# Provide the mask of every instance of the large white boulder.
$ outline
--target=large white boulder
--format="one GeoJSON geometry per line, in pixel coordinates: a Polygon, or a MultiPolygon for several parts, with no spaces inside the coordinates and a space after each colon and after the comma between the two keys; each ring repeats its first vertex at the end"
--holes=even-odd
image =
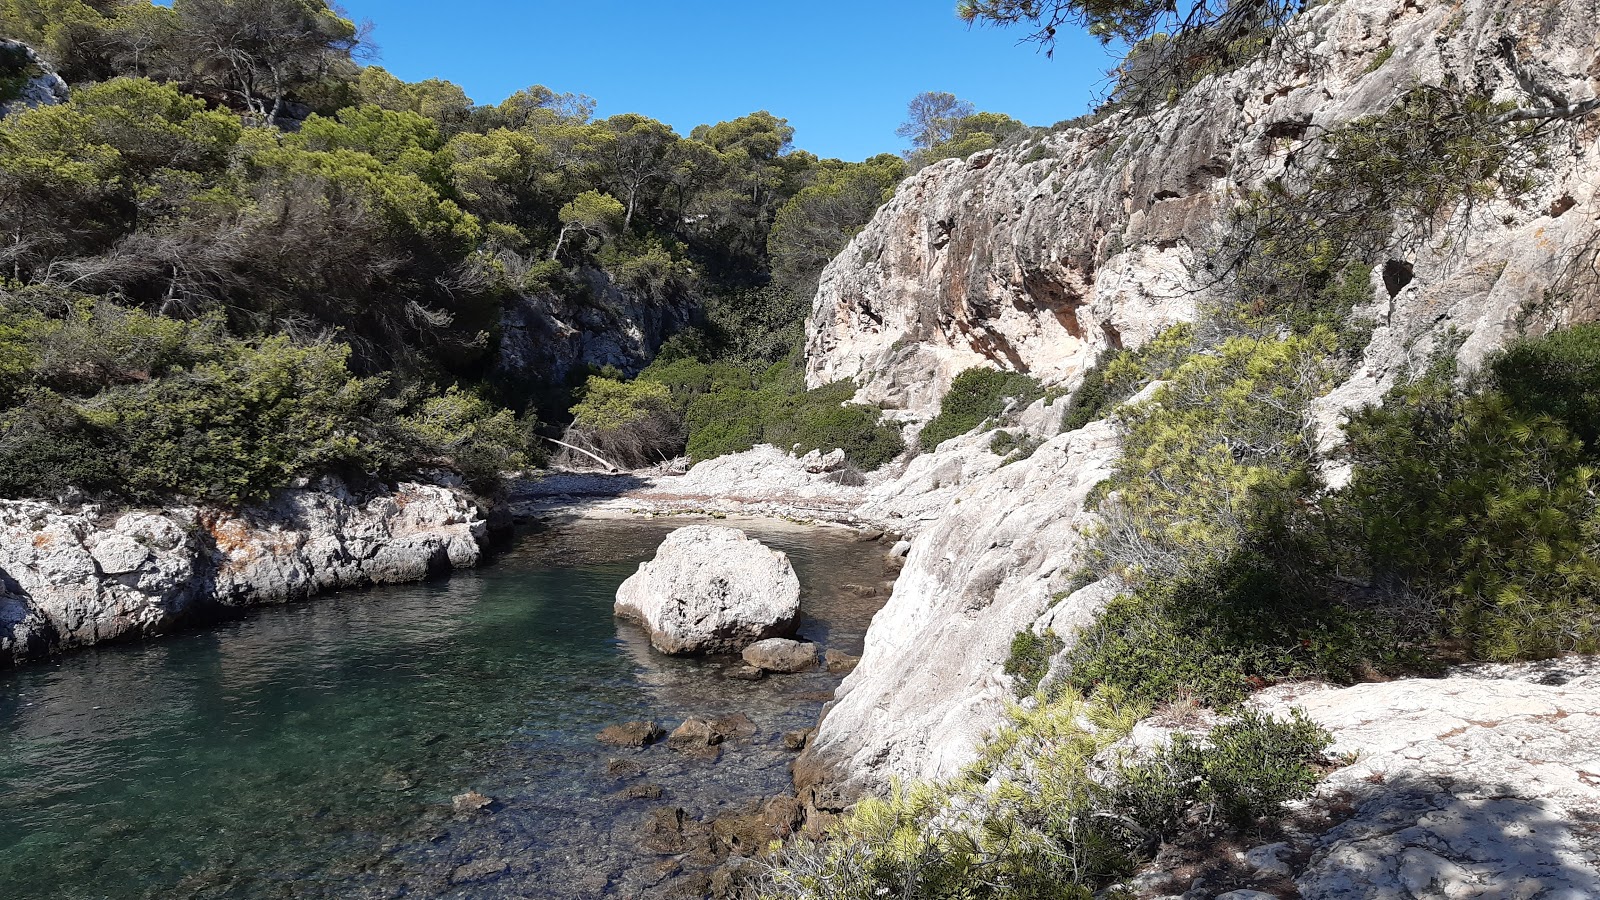
{"type": "Polygon", "coordinates": [[[755,642],[792,633],[799,616],[799,582],[785,554],[769,548],[736,529],[696,524],[674,531],[662,543],[654,560],[646,562],[619,587],[615,608],[616,615],[640,623],[649,631],[653,646],[668,654],[736,652],[755,642]]]}

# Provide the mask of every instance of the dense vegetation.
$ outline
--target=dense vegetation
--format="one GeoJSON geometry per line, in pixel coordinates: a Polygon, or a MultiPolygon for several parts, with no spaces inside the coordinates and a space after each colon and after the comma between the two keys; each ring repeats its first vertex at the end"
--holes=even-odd
{"type": "Polygon", "coordinates": [[[824,843],[797,842],[789,847],[769,886],[772,895],[810,900],[868,900],[879,897],[1018,900],[1087,900],[1105,885],[1128,875],[1163,841],[1180,836],[1195,818],[1246,831],[1280,813],[1284,803],[1307,795],[1330,737],[1298,713],[1284,720],[1247,712],[1215,729],[1204,744],[1179,735],[1170,745],[1141,756],[1113,747],[1147,710],[1110,692],[1087,702],[1072,701],[1013,711],[1012,722],[988,744],[979,760],[950,782],[899,788],[888,800],[863,799],[824,843]]]}
{"type": "Polygon", "coordinates": [[[924,426],[918,437],[921,448],[931,451],[945,440],[970,432],[985,422],[992,420],[1008,410],[1024,408],[1045,394],[1035,379],[1025,375],[980,367],[965,370],[957,375],[941,401],[940,412],[924,426]]]}
{"type": "MultiPolygon", "coordinates": [[[[71,486],[128,500],[180,496],[230,502],[257,499],[296,478],[331,472],[392,474],[451,465],[487,484],[495,467],[518,467],[537,457],[536,422],[578,419],[580,440],[619,426],[636,400],[651,418],[649,449],[606,447],[634,464],[683,451],[687,397],[617,393],[618,372],[597,373],[595,384],[509,377],[499,363],[501,308],[520,295],[551,295],[573,304],[596,303],[596,292],[625,291],[649,308],[703,310],[697,325],[674,341],[679,355],[760,372],[791,354],[818,271],[889,195],[905,166],[891,155],[854,165],[794,150],[788,123],[764,111],[680,134],[637,113],[594,120],[591,99],[532,86],[495,105],[475,105],[458,86],[436,79],[406,84],[378,67],[358,65],[365,36],[325,0],[179,0],[169,6],[101,0],[0,1],[0,34],[32,45],[74,85],[71,103],[21,112],[0,121],[0,339],[6,343],[0,418],[0,493],[47,496],[71,486]]],[[[782,404],[811,410],[784,424],[752,377],[742,389],[763,396],[762,439],[816,443],[847,427],[854,441],[889,445],[860,408],[827,411],[785,377],[782,404]]],[[[881,461],[883,449],[856,449],[864,465],[881,461]]]]}

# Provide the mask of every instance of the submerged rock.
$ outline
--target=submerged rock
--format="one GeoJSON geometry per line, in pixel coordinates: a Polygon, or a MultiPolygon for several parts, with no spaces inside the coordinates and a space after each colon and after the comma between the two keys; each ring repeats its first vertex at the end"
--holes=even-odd
{"type": "Polygon", "coordinates": [[[639,748],[649,746],[667,733],[653,721],[632,721],[623,724],[610,726],[602,730],[597,736],[597,741],[612,746],[639,748]]]}
{"type": "Polygon", "coordinates": [[[837,650],[830,649],[824,652],[825,666],[828,672],[835,674],[847,674],[852,671],[860,661],[860,657],[845,653],[837,650]]]}
{"type": "Polygon", "coordinates": [[[798,673],[814,667],[817,661],[817,648],[815,644],[782,638],[770,638],[753,644],[743,650],[742,657],[750,665],[766,671],[782,673],[798,673]]]}
{"type": "Polygon", "coordinates": [[[697,718],[689,718],[679,725],[666,739],[669,749],[694,757],[714,759],[720,755],[719,746],[725,737],[706,720],[697,718]]]}
{"type": "Polygon", "coordinates": [[[468,815],[491,810],[497,803],[494,799],[475,790],[470,790],[452,797],[452,809],[459,814],[468,815]]]}
{"type": "Polygon", "coordinates": [[[697,524],[677,530],[663,541],[654,560],[646,562],[619,587],[615,607],[616,615],[647,627],[653,647],[668,654],[736,652],[757,641],[792,633],[799,616],[799,583],[785,553],[770,549],[736,529],[697,524]]]}

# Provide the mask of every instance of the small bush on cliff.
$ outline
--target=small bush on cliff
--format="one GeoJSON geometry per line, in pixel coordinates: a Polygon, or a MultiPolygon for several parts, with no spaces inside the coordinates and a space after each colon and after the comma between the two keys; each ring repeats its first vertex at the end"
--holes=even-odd
{"type": "Polygon", "coordinates": [[[942,401],[939,414],[929,421],[919,435],[920,447],[931,452],[943,441],[970,432],[985,422],[1005,412],[1009,402],[1024,407],[1043,396],[1043,390],[1037,381],[1026,375],[975,366],[956,376],[942,401]]]}
{"type": "Polygon", "coordinates": [[[1014,678],[1014,692],[1020,697],[1032,696],[1049,670],[1051,658],[1065,646],[1064,641],[1052,630],[1047,630],[1041,635],[1029,628],[1018,632],[1012,640],[1009,653],[1002,670],[1014,678]]]}

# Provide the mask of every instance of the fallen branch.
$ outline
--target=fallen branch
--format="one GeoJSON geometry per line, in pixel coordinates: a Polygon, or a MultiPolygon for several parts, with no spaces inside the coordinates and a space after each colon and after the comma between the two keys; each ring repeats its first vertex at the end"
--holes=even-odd
{"type": "Polygon", "coordinates": [[[607,471],[612,474],[616,474],[622,471],[619,467],[606,460],[593,452],[553,438],[546,437],[546,439],[555,444],[562,447],[585,455],[597,461],[607,468],[607,471]]]}

